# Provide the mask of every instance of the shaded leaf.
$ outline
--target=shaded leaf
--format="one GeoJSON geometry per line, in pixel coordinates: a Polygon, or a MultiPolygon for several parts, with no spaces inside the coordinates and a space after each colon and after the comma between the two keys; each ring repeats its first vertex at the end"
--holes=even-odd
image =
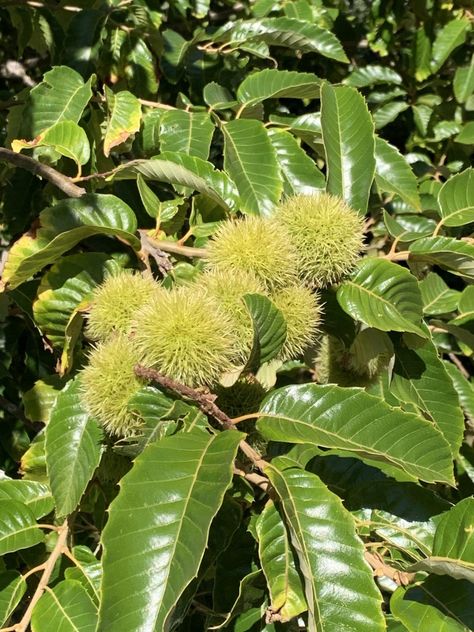
{"type": "Polygon", "coordinates": [[[315,474],[297,469],[289,469],[281,472],[270,466],[264,469],[280,498],[291,536],[292,543],[297,553],[302,574],[304,578],[306,599],[308,606],[308,631],[338,632],[345,628],[360,632],[385,630],[381,608],[381,596],[372,579],[372,572],[364,558],[364,548],[356,533],[352,517],[344,508],[339,497],[332,493],[315,474]]]}
{"type": "Polygon", "coordinates": [[[102,568],[101,564],[87,547],[78,545],[72,548],[72,553],[77,563],[65,570],[65,579],[78,581],[86,590],[94,603],[99,604],[99,595],[100,583],[102,576],[102,568]]]}
{"type": "Polygon", "coordinates": [[[343,83],[350,86],[358,88],[379,84],[402,84],[402,77],[394,70],[386,66],[370,65],[369,66],[358,68],[353,71],[344,79],[343,83]]]}
{"type": "Polygon", "coordinates": [[[422,309],[422,299],[416,278],[409,271],[394,263],[378,258],[366,258],[361,261],[352,277],[341,284],[337,292],[337,299],[342,308],[351,316],[370,326],[386,331],[405,331],[415,333],[422,337],[426,337],[426,333],[421,329],[422,309]]]}
{"type": "Polygon", "coordinates": [[[240,196],[240,210],[245,213],[267,216],[271,214],[274,207],[279,201],[282,190],[282,185],[275,150],[261,121],[240,119],[231,121],[222,127],[225,142],[224,149],[224,168],[237,186],[240,196]]]}
{"type": "Polygon", "coordinates": [[[27,585],[21,574],[16,571],[8,571],[0,573],[0,625],[3,626],[8,620],[10,616],[20,601],[26,590],[27,585]]]}
{"type": "Polygon", "coordinates": [[[465,103],[474,91],[474,53],[468,66],[460,67],[456,69],[453,82],[453,88],[456,99],[459,103],[465,103]]]}
{"type": "Polygon", "coordinates": [[[281,350],[285,342],[287,334],[287,329],[285,320],[281,312],[273,303],[270,299],[260,294],[245,294],[243,298],[251,316],[254,330],[254,337],[253,346],[247,366],[257,368],[275,358],[281,350]]]}
{"type": "Polygon", "coordinates": [[[391,236],[401,238],[398,240],[402,243],[413,241],[421,237],[431,235],[436,227],[436,222],[420,214],[399,214],[395,216],[390,215],[384,208],[384,222],[387,230],[391,236]]]}
{"type": "Polygon", "coordinates": [[[82,305],[86,306],[89,299],[95,287],[103,282],[106,276],[118,269],[118,264],[105,254],[88,252],[61,258],[42,278],[38,288],[37,297],[33,304],[33,310],[35,321],[42,332],[53,345],[64,346],[66,329],[71,315],[82,305]]]}
{"type": "Polygon", "coordinates": [[[410,256],[415,262],[422,262],[437,265],[456,275],[470,279],[474,279],[474,246],[467,242],[448,237],[437,236],[423,238],[416,241],[409,246],[410,256]]]}
{"type": "Polygon", "coordinates": [[[181,594],[196,574],[205,549],[211,522],[222,502],[224,493],[231,480],[233,460],[242,434],[228,431],[213,436],[198,430],[190,433],[181,433],[149,445],[136,459],[132,470],[122,479],[120,495],[111,503],[110,516],[103,535],[103,569],[102,600],[97,632],[107,632],[114,626],[118,629],[148,630],[163,629],[167,617],[181,594]],[[129,563],[130,558],[135,561],[132,567],[129,563]],[[133,600],[130,589],[133,584],[133,600]]]}
{"type": "Polygon", "coordinates": [[[327,191],[340,196],[351,206],[362,214],[366,213],[369,194],[375,171],[375,143],[373,123],[363,97],[353,88],[346,86],[333,87],[328,83],[324,83],[321,90],[321,123],[327,166],[327,191]]]}
{"type": "Polygon", "coordinates": [[[474,390],[473,386],[459,370],[454,364],[448,361],[444,361],[445,368],[452,381],[458,395],[461,406],[468,418],[474,423],[474,390]]]}
{"type": "Polygon", "coordinates": [[[384,127],[395,120],[399,115],[410,107],[409,104],[403,101],[391,101],[383,105],[372,113],[375,129],[378,130],[384,127]]]}
{"type": "Polygon", "coordinates": [[[326,385],[303,384],[281,388],[267,396],[260,408],[262,414],[256,426],[266,439],[276,441],[313,444],[323,447],[346,450],[389,463],[422,480],[452,482],[452,458],[449,446],[440,432],[428,421],[411,413],[406,413],[398,408],[392,408],[381,399],[368,394],[363,389],[326,385]]]}
{"type": "Polygon", "coordinates": [[[474,587],[471,583],[464,580],[458,581],[445,577],[430,577],[424,582],[413,587],[399,588],[394,592],[390,601],[390,607],[393,615],[403,623],[410,632],[420,632],[420,621],[429,630],[443,630],[443,632],[470,632],[474,623],[474,611],[473,607],[474,587]]]}
{"type": "Polygon", "coordinates": [[[465,579],[474,583],[474,498],[464,498],[441,517],[435,534],[432,552],[431,556],[422,560],[411,567],[413,571],[421,570],[439,575],[449,575],[456,579],[465,579]]]}
{"type": "Polygon", "coordinates": [[[419,284],[419,287],[423,302],[423,310],[424,314],[433,315],[445,314],[453,311],[457,309],[459,299],[461,295],[458,291],[450,289],[449,287],[439,275],[431,271],[419,284]]]}

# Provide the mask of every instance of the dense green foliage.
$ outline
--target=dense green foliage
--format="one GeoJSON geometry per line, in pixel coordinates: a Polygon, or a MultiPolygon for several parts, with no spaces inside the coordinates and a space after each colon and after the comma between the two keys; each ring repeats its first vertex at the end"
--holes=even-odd
{"type": "Polygon", "coordinates": [[[474,59],[472,6],[469,1],[227,0],[72,0],[23,2],[0,1],[0,147],[2,275],[0,301],[0,626],[4,632],[189,632],[198,630],[348,632],[467,632],[474,629],[474,289],[474,168],[474,59]]]}

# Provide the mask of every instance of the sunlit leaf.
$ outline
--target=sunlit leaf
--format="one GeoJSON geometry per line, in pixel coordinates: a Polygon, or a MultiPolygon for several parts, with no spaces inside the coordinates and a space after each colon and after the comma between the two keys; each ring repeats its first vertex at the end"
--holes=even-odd
{"type": "Polygon", "coordinates": [[[140,129],[141,113],[141,106],[139,100],[131,93],[125,90],[115,93],[106,86],[105,89],[107,101],[108,117],[104,140],[104,155],[109,156],[112,149],[117,146],[126,141],[129,137],[140,129]]]}
{"type": "Polygon", "coordinates": [[[448,443],[432,423],[411,413],[405,413],[399,408],[392,408],[380,398],[367,394],[363,389],[326,385],[303,384],[281,388],[268,395],[260,409],[262,414],[256,426],[266,439],[276,441],[313,444],[323,447],[347,450],[390,463],[422,480],[452,482],[452,456],[448,443]]]}
{"type": "Polygon", "coordinates": [[[342,308],[351,316],[370,326],[386,331],[405,331],[415,333],[423,337],[427,336],[421,328],[422,311],[423,307],[420,291],[415,277],[407,270],[389,261],[375,258],[366,258],[361,261],[356,270],[349,280],[343,282],[337,291],[337,299],[342,308]]]}
{"type": "Polygon", "coordinates": [[[79,380],[69,381],[57,399],[52,412],[50,421],[46,429],[46,460],[52,491],[55,500],[57,514],[62,517],[70,514],[77,506],[100,460],[102,433],[98,424],[85,410],[82,403],[79,380]]]}
{"type": "Polygon", "coordinates": [[[333,87],[328,83],[324,83],[321,90],[321,123],[327,166],[327,191],[341,197],[351,206],[364,215],[367,209],[369,193],[375,173],[375,140],[373,123],[363,97],[353,88],[346,86],[333,87]]]}

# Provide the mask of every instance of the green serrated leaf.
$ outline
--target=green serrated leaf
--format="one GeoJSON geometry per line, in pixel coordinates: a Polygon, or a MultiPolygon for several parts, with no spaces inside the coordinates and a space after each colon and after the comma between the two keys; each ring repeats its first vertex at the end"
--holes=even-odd
{"type": "Polygon", "coordinates": [[[464,436],[464,419],[459,404],[458,396],[433,344],[428,341],[423,347],[412,349],[401,346],[397,346],[391,384],[391,391],[400,401],[413,404],[431,419],[450,445],[454,459],[458,453],[464,436]]]}
{"type": "Polygon", "coordinates": [[[256,527],[259,543],[259,554],[271,599],[270,610],[279,614],[283,623],[307,610],[302,581],[298,571],[295,553],[291,545],[287,528],[275,504],[270,499],[257,520],[256,527]]]}
{"type": "Polygon", "coordinates": [[[474,421],[474,389],[472,384],[459,370],[455,365],[448,361],[444,361],[445,368],[452,381],[458,395],[461,406],[469,420],[474,421]]]}
{"type": "Polygon", "coordinates": [[[326,185],[324,176],[315,163],[300,146],[298,142],[291,133],[284,130],[276,129],[269,129],[268,132],[270,140],[275,150],[278,163],[285,182],[285,192],[291,195],[302,194],[309,195],[316,194],[324,190],[326,185]]]}
{"type": "Polygon", "coordinates": [[[437,35],[433,44],[431,66],[431,73],[437,72],[448,58],[454,49],[463,44],[471,27],[469,19],[456,17],[443,26],[437,35]]]}
{"type": "Polygon", "coordinates": [[[436,222],[420,214],[401,214],[394,216],[391,215],[384,209],[383,217],[386,228],[390,235],[394,237],[398,237],[400,242],[404,243],[417,240],[421,237],[431,235],[436,227],[436,222]]]}
{"type": "Polygon", "coordinates": [[[474,221],[474,168],[469,168],[462,172],[453,176],[447,180],[440,190],[438,196],[439,206],[443,224],[447,226],[461,226],[470,223],[474,221]]]}
{"type": "Polygon", "coordinates": [[[281,388],[267,396],[260,408],[262,414],[256,426],[266,439],[294,443],[307,443],[323,447],[347,450],[389,463],[422,480],[452,483],[452,457],[449,445],[432,423],[416,415],[391,407],[383,400],[366,393],[363,389],[326,385],[303,384],[281,388]]]}
{"type": "Polygon", "coordinates": [[[345,84],[353,87],[360,88],[377,84],[393,84],[400,85],[403,81],[401,76],[394,70],[386,66],[370,65],[368,66],[355,69],[343,82],[345,84]]]}
{"type": "Polygon", "coordinates": [[[459,103],[465,103],[467,101],[474,91],[474,53],[468,66],[458,67],[455,73],[453,83],[453,88],[456,99],[459,103]]]}
{"type": "Polygon", "coordinates": [[[421,293],[423,304],[423,313],[429,315],[438,315],[448,313],[456,310],[461,295],[458,291],[450,289],[449,287],[439,275],[431,271],[419,284],[419,288],[421,293]]]}
{"type": "Polygon", "coordinates": [[[33,149],[39,147],[49,147],[61,155],[71,159],[76,163],[78,170],[77,176],[81,177],[81,166],[87,163],[90,158],[90,147],[87,135],[83,128],[82,128],[74,122],[69,120],[64,120],[55,124],[40,134],[33,141],[16,140],[12,141],[12,150],[19,153],[22,149],[33,149]]]}
{"type": "Polygon", "coordinates": [[[371,570],[364,558],[364,546],[356,535],[354,523],[350,513],[345,510],[339,497],[332,493],[315,474],[297,469],[289,469],[281,472],[271,466],[264,469],[280,499],[290,532],[293,546],[298,556],[301,572],[304,577],[306,600],[308,607],[308,632],[339,632],[344,629],[364,632],[368,630],[381,632],[385,627],[381,607],[382,598],[373,581],[371,570]]]}
{"type": "Polygon", "coordinates": [[[327,192],[341,196],[349,205],[363,214],[366,213],[369,194],[375,171],[375,147],[374,126],[363,97],[353,88],[346,86],[334,87],[328,83],[324,83],[321,89],[321,123],[327,166],[327,192]]]}
{"type": "Polygon", "coordinates": [[[66,580],[74,580],[79,582],[86,590],[94,603],[98,605],[100,597],[100,584],[102,576],[102,568],[101,564],[90,550],[85,546],[79,545],[72,548],[72,553],[77,564],[66,569],[64,574],[66,580]]]}
{"type": "Polygon", "coordinates": [[[32,632],[69,632],[95,632],[97,621],[97,608],[83,586],[76,580],[64,580],[43,594],[33,610],[31,622],[32,632]]]}
{"type": "Polygon", "coordinates": [[[224,169],[234,181],[239,191],[240,199],[240,209],[243,213],[270,216],[282,193],[282,183],[280,178],[276,153],[264,127],[260,121],[239,119],[230,122],[223,126],[223,133],[225,142],[224,151],[224,169]]]}
{"type": "Polygon", "coordinates": [[[195,156],[204,160],[208,159],[211,142],[215,128],[208,113],[206,112],[189,112],[182,110],[171,110],[164,113],[160,119],[160,129],[159,133],[161,150],[163,152],[179,152],[191,156],[195,156]]]}
{"type": "Polygon", "coordinates": [[[449,237],[436,236],[419,239],[409,246],[410,258],[417,262],[422,262],[437,265],[456,275],[470,279],[474,279],[474,246],[468,242],[449,237]]]}
{"type": "Polygon", "coordinates": [[[199,158],[179,153],[167,152],[149,160],[132,160],[115,171],[114,179],[118,180],[125,179],[135,179],[139,173],[146,179],[168,182],[174,185],[183,186],[196,190],[208,196],[221,207],[227,210],[234,210],[237,204],[238,194],[235,186],[231,179],[223,172],[216,170],[212,164],[199,158]]]}
{"type": "Polygon", "coordinates": [[[42,332],[53,345],[64,346],[66,327],[71,316],[78,307],[86,304],[96,286],[101,284],[107,275],[117,269],[118,264],[105,254],[89,252],[61,258],[42,278],[37,293],[37,298],[33,304],[33,312],[36,323],[42,332]]]}
{"type": "Polygon", "coordinates": [[[3,626],[8,620],[10,616],[20,601],[27,588],[27,584],[20,573],[16,571],[8,571],[0,573],[0,625],[3,626]]]}
{"type": "Polygon", "coordinates": [[[196,574],[205,549],[211,522],[222,502],[224,493],[231,480],[233,460],[242,434],[228,430],[215,436],[197,430],[189,433],[180,433],[149,445],[136,459],[132,470],[121,480],[121,492],[111,505],[109,518],[103,536],[103,568],[102,597],[97,632],[109,632],[110,628],[128,630],[148,630],[163,629],[171,610],[186,587],[196,574]],[[133,585],[133,600],[129,599],[133,585]]]}
{"type": "Polygon", "coordinates": [[[9,499],[19,501],[29,508],[36,519],[40,518],[51,512],[54,506],[54,502],[50,487],[44,483],[34,481],[20,480],[0,480],[0,499],[5,500],[9,499]]]}
{"type": "Polygon", "coordinates": [[[426,630],[443,630],[443,632],[470,632],[474,623],[474,617],[472,611],[472,602],[474,595],[474,587],[471,583],[464,580],[458,581],[446,577],[429,577],[428,579],[414,587],[399,587],[393,594],[390,601],[390,608],[396,619],[400,620],[409,632],[421,632],[420,621],[426,630]]]}
{"type": "Polygon", "coordinates": [[[237,98],[240,104],[249,107],[270,98],[317,98],[319,94],[320,79],[315,74],[284,70],[270,69],[255,72],[246,77],[237,90],[237,98]]]}
{"type": "Polygon", "coordinates": [[[108,119],[104,139],[104,154],[108,157],[112,149],[124,142],[128,139],[130,135],[135,133],[140,129],[141,115],[141,106],[139,100],[131,93],[127,91],[122,91],[115,93],[105,85],[105,92],[107,101],[108,119]]]}
{"type": "Polygon", "coordinates": [[[14,288],[47,265],[52,263],[68,250],[87,237],[98,234],[116,236],[130,244],[137,251],[140,247],[140,240],[134,235],[137,228],[136,218],[131,208],[124,202],[115,196],[106,194],[86,194],[79,198],[63,200],[53,207],[44,210],[39,214],[40,226],[34,236],[26,234],[16,241],[10,250],[5,266],[2,279],[10,288],[14,288]]]}
{"type": "Polygon", "coordinates": [[[348,59],[337,37],[330,31],[310,23],[292,18],[281,17],[279,18],[265,18],[257,20],[236,20],[231,27],[227,26],[217,31],[212,40],[217,41],[224,41],[234,45],[238,44],[242,45],[252,40],[299,51],[303,53],[315,52],[325,57],[344,63],[348,63],[348,59]]]}
{"type": "Polygon", "coordinates": [[[269,298],[259,294],[246,294],[243,298],[251,316],[254,330],[254,339],[253,346],[250,357],[248,361],[248,366],[257,369],[277,356],[285,343],[287,332],[286,322],[281,312],[272,302],[269,298]]]}
{"type": "Polygon", "coordinates": [[[397,194],[405,201],[416,209],[420,211],[421,205],[417,187],[417,182],[416,177],[406,160],[400,153],[398,149],[383,139],[377,136],[375,139],[375,179],[380,189],[385,192],[392,192],[397,194]]]}
{"type": "Polygon", "coordinates": [[[422,299],[416,278],[406,269],[394,263],[378,258],[365,258],[359,264],[355,272],[349,280],[343,282],[337,292],[337,300],[346,313],[372,327],[386,331],[405,331],[415,333],[422,337],[426,337],[426,333],[421,329],[422,309],[422,299]]]}
{"type": "Polygon", "coordinates": [[[51,414],[51,419],[46,428],[46,460],[49,478],[58,516],[66,516],[75,510],[100,460],[102,433],[97,423],[83,408],[79,379],[69,382],[58,396],[51,414]]]}
{"type": "Polygon", "coordinates": [[[22,502],[10,499],[6,500],[0,499],[0,555],[34,546],[44,540],[44,533],[38,528],[33,511],[22,502]]]}
{"type": "Polygon", "coordinates": [[[465,579],[474,583],[474,498],[464,498],[441,517],[434,538],[432,553],[428,558],[424,559],[412,566],[410,570],[417,571],[421,570],[439,575],[448,575],[456,579],[465,579]]]}
{"type": "Polygon", "coordinates": [[[43,81],[31,90],[26,109],[23,114],[23,121],[22,134],[25,138],[33,139],[47,129],[61,121],[70,121],[78,123],[87,104],[92,96],[91,86],[92,77],[85,84],[80,74],[67,66],[55,66],[43,76],[43,81]]]}

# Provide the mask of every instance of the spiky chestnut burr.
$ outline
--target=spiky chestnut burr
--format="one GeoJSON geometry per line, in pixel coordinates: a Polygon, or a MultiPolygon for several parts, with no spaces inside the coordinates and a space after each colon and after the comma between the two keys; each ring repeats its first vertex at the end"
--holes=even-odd
{"type": "Polygon", "coordinates": [[[88,364],[80,373],[83,400],[86,408],[91,415],[97,419],[108,433],[116,437],[127,437],[133,435],[140,426],[140,421],[133,413],[128,410],[128,404],[130,400],[145,383],[134,374],[134,367],[142,361],[142,355],[130,338],[119,332],[104,342],[100,342],[90,351],[88,364]]]}
{"type": "Polygon", "coordinates": [[[118,274],[109,276],[102,284],[95,289],[87,319],[86,334],[89,339],[98,341],[105,340],[116,332],[129,333],[130,325],[136,311],[142,307],[155,292],[160,291],[160,286],[153,279],[131,271],[122,271],[118,274]]]}
{"type": "Polygon", "coordinates": [[[325,193],[314,195],[298,195],[290,197],[277,208],[275,218],[287,229],[298,252],[298,274],[303,281],[312,287],[325,287],[339,281],[350,272],[363,250],[364,226],[363,218],[339,197],[325,193]]]}
{"type": "Polygon", "coordinates": [[[279,357],[284,361],[299,358],[308,348],[314,344],[317,338],[321,319],[321,306],[318,295],[309,288],[296,283],[271,294],[271,298],[275,305],[282,313],[285,319],[287,327],[287,337],[279,357]]]}
{"type": "Polygon", "coordinates": [[[284,286],[295,280],[298,257],[287,230],[279,221],[257,217],[247,217],[241,220],[227,221],[222,224],[208,245],[208,266],[212,269],[216,269],[227,275],[230,281],[235,274],[241,271],[254,274],[261,283],[268,289],[284,286]]]}
{"type": "Polygon", "coordinates": [[[265,294],[265,287],[252,272],[237,269],[230,279],[227,273],[219,269],[209,270],[197,278],[196,284],[203,288],[212,296],[217,299],[221,307],[232,320],[232,327],[236,334],[237,340],[235,363],[239,364],[247,361],[253,345],[253,331],[252,320],[243,298],[244,295],[254,293],[265,294]]]}
{"type": "Polygon", "coordinates": [[[193,285],[177,287],[155,294],[137,314],[133,326],[134,340],[144,356],[144,364],[152,367],[175,380],[192,387],[212,384],[219,379],[220,375],[231,368],[231,362],[236,352],[237,339],[230,319],[217,300],[207,292],[193,285]]]}

